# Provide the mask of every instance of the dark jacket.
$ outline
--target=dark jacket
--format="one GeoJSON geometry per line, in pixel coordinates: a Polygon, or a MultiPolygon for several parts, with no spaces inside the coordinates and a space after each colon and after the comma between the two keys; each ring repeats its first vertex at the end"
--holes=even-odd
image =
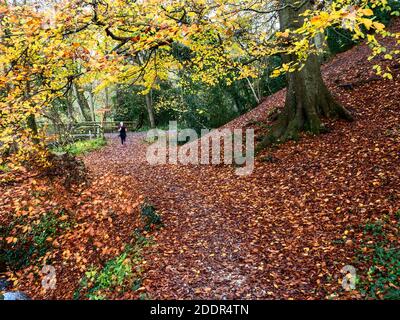
{"type": "Polygon", "coordinates": [[[124,126],[120,127],[119,128],[119,136],[122,137],[126,137],[126,127],[124,126]]]}

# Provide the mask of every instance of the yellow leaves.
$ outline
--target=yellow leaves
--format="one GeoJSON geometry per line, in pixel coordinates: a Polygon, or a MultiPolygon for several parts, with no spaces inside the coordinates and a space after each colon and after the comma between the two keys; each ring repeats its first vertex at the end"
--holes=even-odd
{"type": "Polygon", "coordinates": [[[290,30],[286,29],[288,30],[286,30],[283,32],[276,32],[276,36],[279,37],[285,38],[289,37],[290,30]]]}
{"type": "MultiPolygon", "coordinates": [[[[176,58],[172,43],[186,47],[192,56],[190,61],[193,66],[193,80],[213,85],[223,78],[228,84],[238,79],[257,77],[259,72],[254,66],[265,57],[283,53],[294,55],[301,64],[315,48],[311,45],[315,36],[333,25],[353,30],[359,38],[367,37],[374,53],[379,54],[375,37],[364,29],[371,30],[384,36],[384,24],[373,20],[373,11],[368,8],[344,5],[343,1],[327,4],[323,10],[306,10],[303,15],[305,24],[296,30],[277,32],[274,38],[268,28],[253,28],[253,13],[241,11],[250,1],[238,2],[233,13],[231,5],[222,0],[215,1],[195,0],[190,5],[180,1],[167,2],[162,9],[159,0],[133,2],[127,7],[122,0],[107,1],[109,8],[101,11],[99,18],[105,26],[92,25],[88,28],[65,36],[64,31],[76,30],[76,22],[83,26],[91,20],[90,15],[63,4],[56,9],[54,25],[48,23],[49,13],[39,12],[27,6],[20,11],[24,14],[9,13],[7,8],[0,6],[1,11],[7,15],[1,22],[2,27],[8,26],[15,37],[2,37],[4,31],[0,29],[0,70],[17,60],[30,47],[24,63],[18,62],[7,76],[0,71],[0,88],[9,83],[12,89],[7,96],[0,101],[0,106],[9,120],[0,120],[1,127],[11,127],[6,136],[2,134],[0,142],[10,144],[16,128],[26,121],[25,113],[42,114],[60,94],[57,89],[65,87],[68,78],[79,75],[76,80],[83,86],[90,83],[96,85],[95,94],[114,84],[134,84],[143,87],[143,94],[156,87],[160,80],[167,79],[184,67],[185,63],[176,58]],[[43,92],[30,101],[23,102],[25,93],[22,84],[28,80],[35,84],[33,90],[43,92]],[[136,56],[137,52],[147,54],[156,47],[156,51],[147,63],[140,65],[134,60],[125,59],[126,56],[136,56]],[[105,28],[128,40],[120,49],[122,55],[109,51],[122,43],[107,36],[105,28]],[[185,23],[178,22],[183,12],[181,8],[185,8],[185,23]],[[242,61],[255,61],[252,66],[243,66],[242,61]],[[29,110],[35,105],[43,105],[42,109],[29,110]],[[243,29],[245,36],[240,35],[243,29]]],[[[277,77],[286,72],[293,72],[299,66],[285,64],[279,69],[272,72],[272,77],[277,77]]],[[[261,61],[257,68],[265,67],[261,61]]],[[[385,78],[392,77],[386,73],[385,78]]],[[[31,135],[27,131],[26,138],[31,135]]]]}
{"type": "Polygon", "coordinates": [[[374,22],[370,19],[362,19],[362,23],[364,24],[368,31],[370,29],[373,23],[374,22]]]}
{"type": "Polygon", "coordinates": [[[331,20],[329,13],[322,11],[319,15],[311,17],[310,21],[312,25],[314,25],[316,28],[317,29],[325,28],[330,20],[331,20]]]}
{"type": "Polygon", "coordinates": [[[388,80],[393,80],[393,77],[391,73],[384,73],[383,76],[383,78],[390,79],[388,80]]]}
{"type": "Polygon", "coordinates": [[[279,69],[275,69],[275,71],[274,69],[271,75],[272,79],[273,78],[277,77],[281,75],[281,71],[279,69]]]}
{"type": "Polygon", "coordinates": [[[374,14],[372,10],[368,8],[363,8],[365,9],[361,9],[361,13],[365,16],[372,16],[374,14]]]}
{"type": "Polygon", "coordinates": [[[373,43],[377,43],[376,39],[374,35],[368,34],[367,37],[368,42],[373,43]]]}
{"type": "Polygon", "coordinates": [[[385,27],[385,25],[379,22],[375,22],[374,20],[373,24],[374,28],[378,31],[382,31],[385,27]]]}
{"type": "Polygon", "coordinates": [[[191,18],[195,18],[197,15],[195,12],[191,11],[192,12],[188,12],[187,15],[187,16],[191,18]]]}
{"type": "Polygon", "coordinates": [[[71,256],[72,255],[69,249],[67,249],[63,251],[62,255],[64,260],[68,260],[71,256]]]}
{"type": "Polygon", "coordinates": [[[20,231],[23,233],[25,233],[31,230],[31,227],[29,226],[23,226],[22,230],[20,231]]]}
{"type": "Polygon", "coordinates": [[[290,65],[285,63],[283,64],[282,65],[282,69],[285,71],[289,71],[290,65]]]}

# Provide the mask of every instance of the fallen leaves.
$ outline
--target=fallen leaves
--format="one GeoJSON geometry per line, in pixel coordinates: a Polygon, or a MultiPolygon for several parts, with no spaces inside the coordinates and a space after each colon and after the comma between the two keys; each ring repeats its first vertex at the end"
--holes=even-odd
{"type": "MultiPolygon", "coordinates": [[[[363,83],[349,91],[339,87],[340,83],[351,83],[370,77],[366,61],[368,47],[363,45],[342,54],[324,66],[324,77],[328,85],[344,105],[352,109],[357,119],[354,123],[329,122],[330,133],[315,137],[304,135],[299,142],[289,142],[271,151],[271,162],[257,160],[253,175],[238,178],[230,166],[148,166],[145,157],[146,145],[142,143],[143,134],[129,134],[126,146],[119,146],[117,139],[110,138],[108,147],[85,156],[85,162],[90,171],[91,183],[87,188],[78,187],[68,192],[55,182],[31,179],[20,186],[15,186],[2,190],[0,218],[4,226],[12,214],[24,217],[35,217],[49,211],[65,210],[57,217],[60,222],[75,221],[61,236],[51,239],[53,248],[41,261],[53,260],[59,273],[57,289],[50,294],[52,298],[69,299],[89,265],[99,266],[122,252],[139,222],[139,206],[147,196],[162,215],[165,228],[150,232],[157,244],[143,252],[144,284],[138,291],[147,290],[152,298],[175,299],[189,298],[248,299],[267,299],[274,298],[301,299],[339,297],[341,268],[350,262],[362,236],[354,227],[372,218],[391,213],[400,208],[400,126],[400,92],[392,89],[400,87],[398,74],[392,82],[381,80],[363,83]]],[[[286,91],[282,90],[262,102],[257,108],[227,124],[228,128],[250,127],[249,122],[265,120],[272,109],[283,104],[286,91]]],[[[51,297],[49,292],[41,293],[30,268],[19,272],[19,286],[36,298],[51,297]]],[[[9,245],[18,241],[17,234],[5,238],[9,245]]],[[[262,127],[254,125],[257,134],[263,134],[262,127]]],[[[29,226],[22,226],[18,231],[29,232],[29,226]]],[[[361,246],[362,252],[371,252],[367,246],[361,246]]],[[[129,293],[125,298],[136,298],[135,293],[129,293]]]]}

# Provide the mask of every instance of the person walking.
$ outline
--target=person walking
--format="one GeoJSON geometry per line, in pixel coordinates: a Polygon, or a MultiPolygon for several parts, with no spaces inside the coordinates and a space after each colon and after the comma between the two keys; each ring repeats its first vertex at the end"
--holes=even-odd
{"type": "Polygon", "coordinates": [[[120,140],[121,138],[121,143],[123,146],[126,140],[127,133],[126,132],[126,128],[123,123],[124,122],[120,122],[119,129],[118,127],[119,134],[120,140]]]}

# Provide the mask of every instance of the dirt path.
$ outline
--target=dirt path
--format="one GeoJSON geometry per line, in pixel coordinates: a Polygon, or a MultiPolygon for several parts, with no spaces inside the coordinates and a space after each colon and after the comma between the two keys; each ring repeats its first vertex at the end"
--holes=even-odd
{"type": "MultiPolygon", "coordinates": [[[[232,298],[249,299],[287,298],[308,299],[325,298],[333,294],[343,297],[360,297],[357,292],[346,294],[340,286],[343,266],[354,263],[355,249],[362,246],[363,225],[370,221],[393,216],[400,206],[400,89],[400,74],[397,68],[393,82],[381,80],[368,81],[373,75],[372,67],[365,62],[369,53],[367,46],[359,46],[338,56],[323,68],[325,81],[340,101],[352,111],[356,119],[354,123],[338,121],[325,123],[332,132],[316,137],[304,135],[298,143],[292,141],[264,153],[257,157],[253,174],[242,177],[236,176],[232,166],[193,166],[171,165],[149,166],[145,159],[146,145],[141,134],[129,134],[126,146],[120,146],[116,136],[112,137],[108,146],[103,150],[89,155],[85,160],[96,176],[112,173],[115,179],[125,179],[125,192],[145,196],[155,205],[165,224],[164,228],[154,234],[155,246],[145,253],[147,264],[144,285],[151,298],[172,299],[228,299],[232,298]],[[360,83],[349,91],[338,85],[349,82],[360,83]],[[262,161],[268,155],[269,161],[262,161]]],[[[283,104],[284,95],[283,90],[265,100],[259,107],[231,122],[226,127],[242,128],[251,120],[264,120],[270,109],[283,104]]]]}
{"type": "MultiPolygon", "coordinates": [[[[146,145],[141,134],[129,135],[126,146],[120,146],[117,137],[112,138],[104,150],[90,155],[87,161],[96,174],[111,173],[126,180],[125,191],[143,195],[156,206],[166,226],[154,234],[156,245],[146,252],[147,269],[144,284],[150,297],[168,299],[198,298],[203,299],[256,298],[260,299],[277,298],[325,298],[333,293],[344,295],[340,283],[342,266],[353,263],[354,248],[359,246],[363,224],[383,216],[392,215],[400,208],[400,132],[398,127],[400,110],[400,92],[391,90],[393,84],[383,81],[378,81],[363,86],[341,96],[343,104],[357,102],[357,108],[353,108],[357,121],[351,124],[343,122],[328,123],[333,132],[318,137],[304,136],[300,143],[290,142],[267,152],[275,161],[261,162],[263,155],[258,158],[252,175],[241,177],[235,175],[233,166],[181,166],[173,165],[149,166],[145,160],[146,145]],[[370,104],[375,100],[380,104],[370,104]]],[[[262,107],[265,111],[271,98],[262,107]]]]}
{"type": "MultiPolygon", "coordinates": [[[[252,220],[251,208],[236,206],[234,197],[229,194],[223,194],[220,189],[223,182],[236,177],[216,175],[209,176],[208,167],[181,167],[169,165],[153,167],[148,165],[145,158],[145,152],[147,145],[143,140],[143,134],[129,134],[125,147],[120,145],[117,136],[108,136],[109,144],[102,152],[102,156],[90,155],[89,168],[98,173],[104,171],[134,176],[140,186],[140,192],[156,205],[163,218],[166,227],[156,235],[157,248],[148,254],[149,270],[147,284],[151,291],[150,296],[156,298],[223,298],[265,296],[267,289],[253,284],[263,270],[263,264],[253,264],[252,252],[247,252],[247,243],[257,243],[257,237],[247,232],[252,220]],[[238,213],[244,209],[248,210],[249,214],[246,220],[236,218],[238,213]]],[[[254,249],[253,254],[259,251],[254,249]]]]}
{"type": "MultiPolygon", "coordinates": [[[[166,226],[154,235],[156,246],[146,252],[147,268],[145,285],[150,297],[169,299],[198,298],[202,299],[257,298],[323,298],[332,293],[344,293],[340,287],[341,267],[353,262],[354,248],[362,224],[376,217],[394,213],[399,207],[400,156],[398,128],[400,101],[399,92],[380,92],[375,89],[384,87],[382,83],[376,83],[362,89],[380,96],[376,100],[385,101],[383,108],[371,109],[368,96],[360,97],[356,124],[337,122],[332,133],[318,137],[303,137],[301,143],[290,142],[272,152],[273,163],[257,161],[253,175],[242,177],[235,176],[233,167],[221,166],[178,166],[174,165],[150,166],[145,160],[146,145],[141,134],[129,135],[127,146],[120,146],[116,137],[112,138],[107,148],[90,156],[90,167],[97,172],[106,171],[132,179],[132,185],[126,185],[126,191],[138,192],[154,203],[166,226]],[[386,122],[381,121],[384,114],[386,122]]],[[[351,92],[356,96],[360,91],[351,92]]]]}

